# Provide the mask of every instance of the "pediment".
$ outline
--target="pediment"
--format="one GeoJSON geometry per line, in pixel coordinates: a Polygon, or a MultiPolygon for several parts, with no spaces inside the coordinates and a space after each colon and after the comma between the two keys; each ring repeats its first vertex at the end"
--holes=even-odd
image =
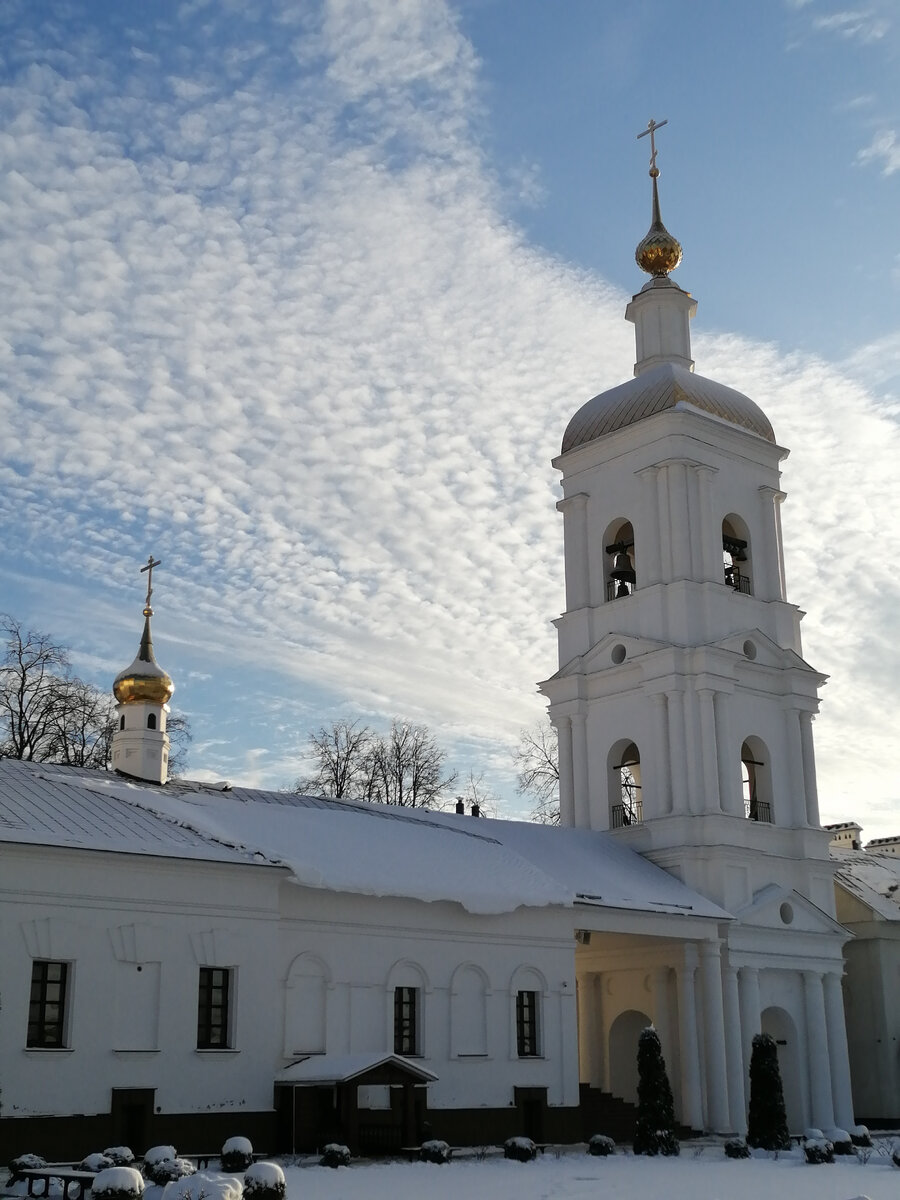
{"type": "Polygon", "coordinates": [[[671,650],[669,645],[659,640],[611,632],[607,634],[586,653],[580,660],[582,671],[594,672],[621,666],[629,661],[659,650],[671,650]],[[625,651],[622,657],[619,647],[625,651]]]}
{"type": "Polygon", "coordinates": [[[742,926],[798,933],[825,934],[830,935],[837,933],[846,936],[846,932],[840,924],[806,897],[794,890],[773,883],[755,893],[749,903],[732,912],[742,926]]]}
{"type": "Polygon", "coordinates": [[[819,673],[797,653],[789,648],[781,647],[759,628],[749,628],[716,642],[711,643],[712,647],[740,655],[742,659],[753,662],[758,665],[782,669],[791,668],[811,673],[823,683],[827,677],[819,673]]]}

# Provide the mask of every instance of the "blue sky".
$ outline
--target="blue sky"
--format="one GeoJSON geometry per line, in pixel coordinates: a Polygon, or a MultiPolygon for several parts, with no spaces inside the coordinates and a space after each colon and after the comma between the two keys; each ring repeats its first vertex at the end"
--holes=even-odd
{"type": "Polygon", "coordinates": [[[697,369],[753,396],[792,451],[785,473],[788,595],[805,610],[805,655],[831,677],[816,728],[823,817],[861,820],[867,837],[897,832],[898,574],[888,550],[900,496],[897,190],[900,183],[900,20],[887,0],[851,8],[825,0],[759,3],[442,0],[117,4],[13,0],[0,6],[0,354],[2,606],[74,647],[76,668],[103,687],[132,658],[140,630],[141,566],[151,551],[164,562],[154,580],[155,644],[196,730],[192,767],[213,776],[278,787],[300,774],[306,730],[338,716],[384,724],[393,714],[430,724],[463,772],[472,768],[515,807],[511,753],[518,731],[542,714],[534,684],[556,668],[552,619],[564,602],[555,454],[567,419],[589,396],[630,376],[634,346],[623,306],[643,282],[632,252],[649,225],[648,144],[635,139],[650,117],[670,122],[658,137],[663,217],[686,251],[676,279],[700,301],[693,334],[697,369]]]}

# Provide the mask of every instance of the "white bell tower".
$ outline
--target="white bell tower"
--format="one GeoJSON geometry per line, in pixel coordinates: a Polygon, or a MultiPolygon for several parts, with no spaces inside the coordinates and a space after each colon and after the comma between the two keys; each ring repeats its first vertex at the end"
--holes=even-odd
{"type": "Polygon", "coordinates": [[[145,622],[138,653],[133,662],[115,678],[113,690],[117,703],[116,712],[117,726],[112,739],[112,768],[122,774],[145,781],[164,784],[168,778],[169,738],[166,729],[168,702],[175,689],[170,676],[155,662],[150,623],[153,612],[151,605],[153,568],[161,564],[151,556],[141,572],[148,572],[148,586],[144,611],[145,622]]]}
{"type": "Polygon", "coordinates": [[[801,658],[800,611],[786,598],[780,517],[780,464],[785,456],[763,411],[746,396],[693,372],[689,325],[697,303],[668,276],[681,260],[681,247],[660,221],[655,145],[651,159],[653,210],[651,229],[636,250],[636,261],[652,278],[628,304],[625,315],[635,325],[637,352],[633,379],[591,399],[570,420],[555,464],[562,472],[567,609],[557,621],[560,669],[542,685],[559,738],[562,824],[612,832],[727,908],[747,903],[762,885],[795,886],[826,912],[834,912],[826,835],[820,829],[812,732],[823,677],[801,658]]]}

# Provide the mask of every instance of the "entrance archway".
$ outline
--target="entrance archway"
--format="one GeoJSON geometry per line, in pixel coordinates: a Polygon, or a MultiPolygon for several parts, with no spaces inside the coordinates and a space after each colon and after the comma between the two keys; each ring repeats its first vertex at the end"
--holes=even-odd
{"type": "Polygon", "coordinates": [[[641,1032],[653,1023],[649,1016],[637,1010],[627,1010],[619,1015],[612,1023],[609,1033],[609,1051],[610,1089],[613,1095],[631,1103],[636,1103],[638,1078],[637,1065],[638,1044],[641,1032]]]}
{"type": "Polygon", "coordinates": [[[761,1013],[761,1031],[771,1036],[776,1042],[779,1066],[784,1096],[788,1126],[790,1132],[801,1132],[805,1126],[803,1092],[800,1069],[801,1059],[797,1030],[791,1015],[783,1008],[771,1007],[761,1013]]]}

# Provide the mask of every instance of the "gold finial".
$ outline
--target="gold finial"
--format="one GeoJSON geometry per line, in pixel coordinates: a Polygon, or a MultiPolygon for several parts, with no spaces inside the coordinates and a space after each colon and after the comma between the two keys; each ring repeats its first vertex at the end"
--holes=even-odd
{"type": "Polygon", "coordinates": [[[153,647],[150,621],[153,611],[151,605],[153,569],[161,565],[160,559],[155,561],[151,553],[145,566],[141,567],[141,573],[148,573],[147,590],[143,613],[145,620],[138,653],[133,663],[115,678],[113,690],[117,700],[122,704],[137,700],[150,701],[165,705],[174,693],[174,685],[170,677],[156,662],[153,647]]]}
{"type": "Polygon", "coordinates": [[[651,149],[649,174],[652,180],[653,197],[652,220],[650,230],[643,240],[639,243],[635,253],[636,262],[645,272],[655,277],[665,277],[678,266],[682,258],[682,249],[680,243],[670,234],[661,221],[659,207],[658,186],[657,181],[660,173],[656,164],[657,152],[655,141],[655,132],[667,124],[667,119],[657,122],[651,118],[646,129],[637,135],[638,140],[649,134],[651,149]]]}

